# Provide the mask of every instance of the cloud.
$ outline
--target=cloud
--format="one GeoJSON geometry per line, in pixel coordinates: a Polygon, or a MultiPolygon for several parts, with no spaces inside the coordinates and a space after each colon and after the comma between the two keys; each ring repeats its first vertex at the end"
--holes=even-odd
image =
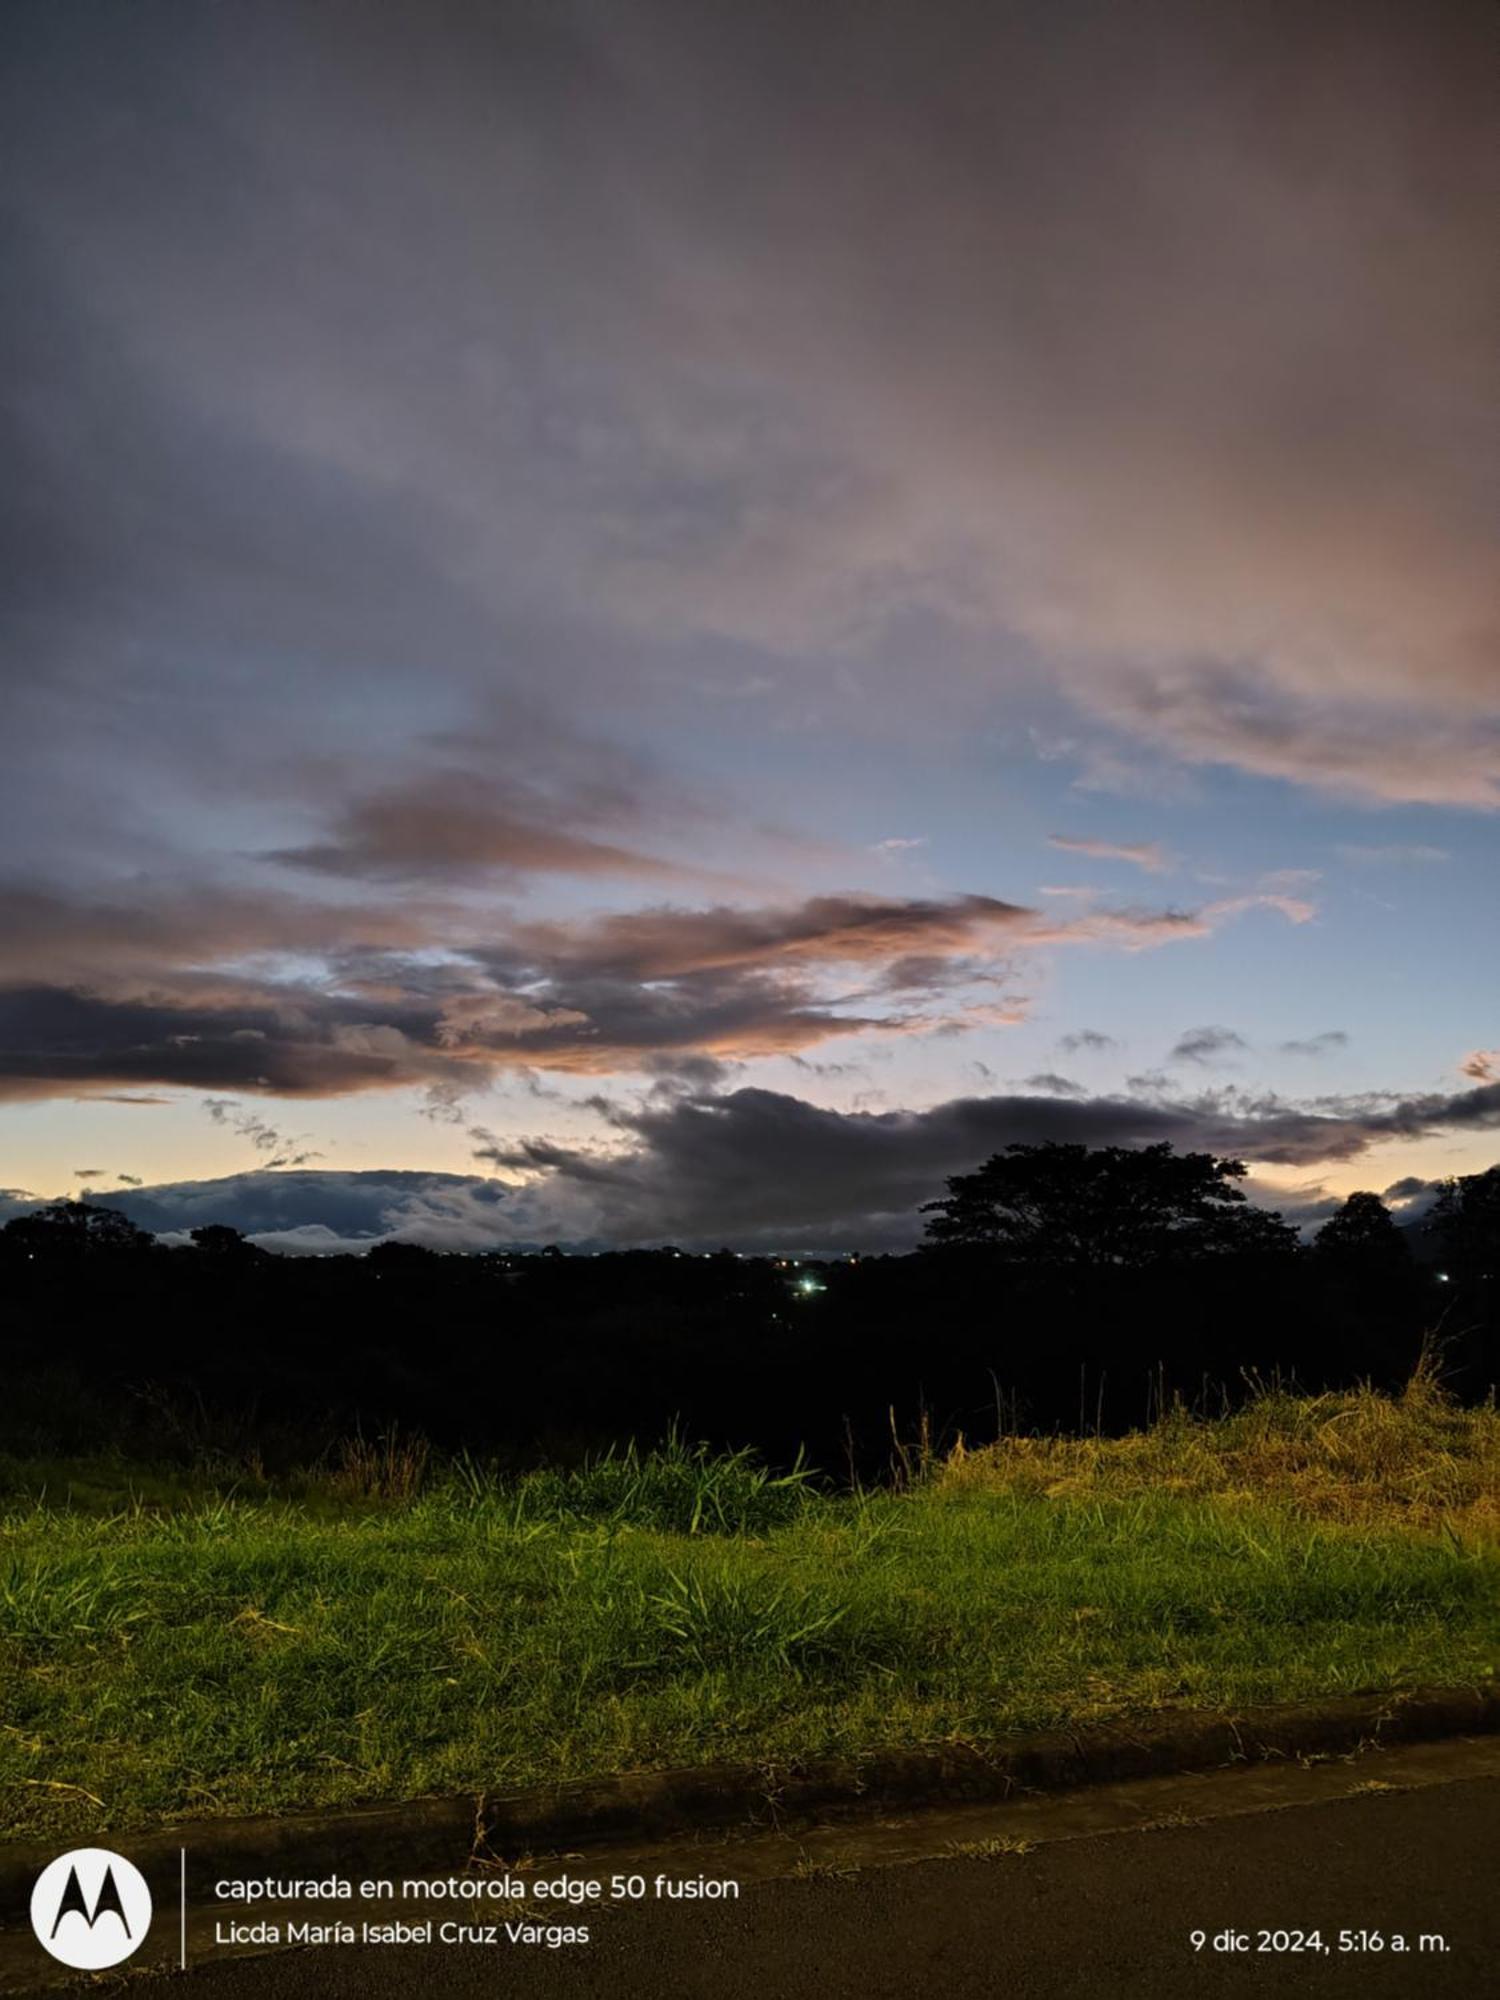
{"type": "MultiPolygon", "coordinates": [[[[531,1241],[534,1216],[527,1197],[482,1177],[418,1171],[255,1171],[217,1179],[163,1184],[95,1198],[172,1243],[185,1243],[194,1228],[214,1223],[234,1227],[262,1246],[288,1254],[326,1254],[366,1250],[379,1240],[418,1242],[434,1249],[481,1250],[505,1242],[531,1241]]],[[[542,1221],[555,1221],[564,1211],[560,1196],[542,1221]]],[[[537,1245],[551,1239],[545,1230],[534,1238],[537,1245]]]]}
{"type": "MultiPolygon", "coordinates": [[[[1090,679],[1079,692],[1102,716],[1195,762],[1233,766],[1263,777],[1281,778],[1349,797],[1392,803],[1424,803],[1492,810],[1500,806],[1500,720],[1487,693],[1485,675],[1473,673],[1468,694],[1458,679],[1449,698],[1457,713],[1442,716],[1423,703],[1415,677],[1404,687],[1393,670],[1390,689],[1333,701],[1320,691],[1312,673],[1300,667],[1281,684],[1264,673],[1226,664],[1209,667],[1179,666],[1090,679]]],[[[1431,659],[1431,646],[1413,649],[1431,659]]],[[[1467,650],[1457,634],[1459,656],[1467,650]]]]}
{"type": "Polygon", "coordinates": [[[640,1067],[659,1056],[696,1054],[725,1060],[791,1052],[860,1033],[929,1032],[952,1017],[917,1015],[903,1009],[852,1010],[798,978],[737,969],[684,973],[658,983],[563,968],[524,998],[469,962],[461,990],[431,993],[418,966],[407,968],[410,984],[379,995],[289,985],[175,992],[108,998],[73,989],[34,986],[0,991],[0,1095],[20,1099],[76,1094],[84,1083],[150,1083],[298,1097],[328,1096],[417,1086],[462,1096],[504,1069],[545,1068],[600,1074],[640,1067]]]}
{"type": "MultiPolygon", "coordinates": [[[[7,75],[18,466],[4,520],[37,666],[12,754],[30,798],[46,799],[67,740],[105,774],[105,796],[68,803],[78,832],[124,820],[106,746],[128,737],[144,774],[236,793],[287,744],[395,743],[481,686],[533,686],[675,718],[689,693],[742,716],[755,693],[867,663],[903,616],[978,633],[985,677],[1009,698],[1047,679],[1088,717],[1166,753],[1381,798],[1493,806],[1500,797],[1493,576],[1494,284],[1488,254],[1496,187],[1484,9],[1311,0],[1290,18],[1160,1],[1144,30],[1112,9],[824,5],[813,18],[624,1],[608,9],[381,8],[379,21],[229,13],[201,38],[131,13],[78,38],[51,8],[24,5],[7,75]],[[220,711],[192,698],[208,674],[227,694],[220,711]]],[[[329,857],[411,867],[407,828],[339,820],[329,857]]],[[[899,732],[931,702],[924,691],[859,703],[858,725],[899,732]]],[[[527,819],[469,830],[508,857],[527,819]]]]}
{"type": "MultiPolygon", "coordinates": [[[[583,1146],[477,1130],[481,1157],[505,1173],[506,1181],[414,1171],[263,1171],[112,1193],[105,1199],[141,1225],[177,1242],[202,1223],[226,1222],[270,1246],[298,1252],[364,1247],[386,1236],[455,1250],[554,1241],[581,1246],[676,1241],[686,1247],[760,1249],[908,1248],[920,1235],[919,1205],[941,1193],[943,1182],[1013,1142],[1135,1146],[1158,1143],[1301,1170],[1357,1158],[1382,1143],[1455,1131],[1500,1132],[1500,1083],[1451,1096],[1332,1098],[1304,1104],[1227,1089],[1186,1097],[1086,1097],[1048,1093],[957,1097],[924,1110],[829,1110],[785,1094],[745,1086],[723,1094],[681,1094],[607,1106],[610,1140],[583,1146]]],[[[1434,1185],[1409,1177],[1386,1188],[1387,1200],[1419,1203],[1434,1185]]],[[[1312,1219],[1333,1199],[1314,1187],[1290,1204],[1312,1219]]],[[[7,1212],[19,1212],[37,1200],[11,1191],[7,1212]]]]}
{"type": "Polygon", "coordinates": [[[163,1106],[173,1102],[169,1097],[152,1093],[91,1092],[76,1095],[73,1101],[88,1103],[109,1103],[140,1106],[163,1106]]]}
{"type": "Polygon", "coordinates": [[[1442,1184],[1437,1181],[1425,1179],[1417,1176],[1405,1176],[1388,1185],[1382,1192],[1382,1197],[1386,1202],[1401,1205],[1408,1204],[1424,1196],[1436,1194],[1442,1184]]]}
{"type": "Polygon", "coordinates": [[[511,767],[487,772],[452,765],[410,777],[383,790],[349,801],[337,814],[328,840],[274,851],[268,858],[303,869],[353,877],[451,881],[498,872],[521,878],[551,874],[644,879],[702,880],[714,872],[679,860],[661,858],[581,831],[583,827],[639,826],[646,817],[644,797],[648,774],[634,773],[643,796],[631,796],[618,781],[596,785],[592,793],[550,791],[518,777],[511,767]]]}
{"type": "Polygon", "coordinates": [[[1469,1053],[1459,1065],[1460,1073],[1484,1086],[1500,1080],[1500,1049],[1478,1049],[1469,1053]]]}
{"type": "Polygon", "coordinates": [[[1272,910],[1296,926],[1315,920],[1318,907],[1304,897],[1277,892],[1258,890],[1214,900],[1193,910],[1153,910],[1097,908],[1073,919],[1041,922],[1030,932],[1030,942],[1058,944],[1110,943],[1127,950],[1147,949],[1165,943],[1210,935],[1220,926],[1255,910],[1272,910]]]}
{"type": "Polygon", "coordinates": [[[1206,921],[1217,922],[1252,909],[1262,908],[1276,910],[1294,925],[1313,921],[1317,915],[1317,906],[1304,896],[1269,890],[1261,890],[1220,900],[1205,907],[1202,915],[1206,921]]]}
{"type": "MultiPolygon", "coordinates": [[[[419,1086],[449,1108],[501,1070],[527,1068],[605,1074],[693,1056],[724,1062],[801,1053],[827,1041],[865,1035],[949,1035],[1023,1019],[1027,1001],[1013,989],[1013,962],[1063,945],[1139,951],[1211,935],[1218,926],[1262,906],[1300,921],[1305,905],[1262,893],[1222,899],[1197,911],[1104,909],[1059,919],[996,897],[973,894],[901,899],[847,891],[755,906],[653,907],[584,918],[528,920],[435,904],[373,928],[398,943],[359,942],[366,913],[353,907],[329,914],[330,935],[348,942],[326,950],[316,975],[286,977],[287,960],[312,958],[310,906],[290,898],[283,951],[275,952],[277,901],[268,895],[226,911],[194,892],[178,904],[159,898],[134,935],[123,911],[43,900],[42,936],[66,937],[64,956],[87,980],[0,984],[0,1096],[33,1097],[154,1084],[307,1097],[419,1086]]],[[[264,1151],[279,1137],[269,1128],[246,1134],[264,1151]]]]}
{"type": "Polygon", "coordinates": [[[230,1100],[211,1098],[203,1100],[202,1108],[214,1123],[228,1128],[249,1140],[255,1150],[266,1156],[265,1165],[267,1169],[283,1167],[301,1167],[322,1156],[319,1151],[305,1148],[303,1141],[307,1135],[297,1136],[282,1132],[253,1111],[230,1100]]]}
{"type": "Polygon", "coordinates": [[[627,1144],[607,1153],[538,1141],[521,1141],[507,1149],[505,1163],[511,1171],[540,1175],[536,1201],[555,1193],[592,1216],[591,1234],[612,1241],[676,1241],[686,1246],[756,1248],[907,1247],[919,1234],[918,1206],[941,1191],[943,1181],[1012,1142],[1071,1141],[1090,1145],[1170,1143],[1276,1166],[1307,1167],[1354,1158],[1386,1140],[1455,1129],[1500,1130],[1500,1085],[1455,1097],[1384,1101],[1332,1100],[1319,1109],[1229,1091],[1174,1099],[1081,1098],[1048,1094],[958,1098],[925,1110],[838,1112],[759,1088],[616,1111],[616,1128],[627,1144]]]}
{"type": "Polygon", "coordinates": [[[529,825],[503,807],[478,795],[483,789],[460,777],[439,775],[396,794],[360,802],[343,817],[332,843],[280,850],[270,857],[293,866],[339,874],[410,876],[433,874],[448,880],[462,872],[503,869],[521,873],[559,873],[585,875],[673,876],[688,872],[673,864],[565,831],[529,825]]]}
{"type": "MultiPolygon", "coordinates": [[[[859,1032],[919,1032],[924,1021],[904,1010],[850,1011],[791,971],[774,974],[751,967],[693,968],[654,980],[595,970],[579,962],[554,967],[501,951],[495,968],[462,958],[438,978],[423,961],[389,961],[380,987],[366,977],[332,985],[162,978],[115,995],[49,986],[0,988],[0,1095],[18,1098],[76,1094],[82,1085],[150,1083],[295,1096],[326,1096],[416,1086],[463,1095],[503,1068],[553,1068],[605,1073],[673,1053],[735,1058],[793,1051],[859,1032]]],[[[269,1145],[270,1127],[252,1141],[269,1145]]]]}
{"type": "Polygon", "coordinates": [[[1169,6],[1154,11],[1160,60],[1144,66],[1122,23],[1075,7],[918,20],[900,6],[852,37],[845,9],[821,13],[812,45],[717,28],[654,40],[648,11],[633,77],[657,79],[659,241],[714,256],[693,325],[714,355],[734,365],[753,341],[774,363],[830,459],[850,461],[842,490],[786,463],[773,528],[700,537],[690,580],[668,560],[641,565],[641,612],[791,644],[812,630],[847,629],[868,600],[923,594],[953,615],[1017,630],[1051,657],[1079,707],[1176,754],[1372,797],[1492,806],[1500,801],[1500,720],[1494,695],[1492,291],[1482,280],[1495,181],[1477,13],[1447,5],[1421,23],[1400,8],[1313,4],[1290,30],[1169,6]],[[671,96],[720,107],[720,143],[674,151],[671,96]],[[771,128],[779,144],[738,208],[724,197],[771,128]],[[842,80],[836,112],[805,89],[820,57],[842,80]]]}
{"type": "MultiPolygon", "coordinates": [[[[643,1072],[653,1079],[652,1090],[663,1094],[691,1093],[702,1094],[723,1087],[744,1066],[709,1056],[689,1053],[682,1055],[669,1053],[647,1057],[642,1064],[643,1072]]],[[[855,1074],[859,1066],[835,1064],[816,1065],[794,1054],[789,1060],[803,1069],[824,1069],[832,1073],[855,1074]]]]}
{"type": "Polygon", "coordinates": [[[1186,1031],[1177,1041],[1170,1053],[1169,1060],[1208,1064],[1249,1047],[1245,1039],[1235,1031],[1223,1027],[1205,1026],[1186,1031]]]}
{"type": "Polygon", "coordinates": [[[539,924],[518,926],[513,933],[515,947],[553,965],[583,964],[597,975],[647,980],[779,962],[857,965],[892,960],[919,952],[930,959],[990,948],[1034,926],[1034,913],[1021,906],[978,894],[923,901],[847,895],[814,897],[798,905],[760,910],[722,907],[698,912],[662,909],[611,916],[585,926],[539,924]]]}
{"type": "Polygon", "coordinates": [[[1067,1053],[1083,1052],[1094,1053],[1103,1053],[1118,1046],[1116,1039],[1109,1035],[1093,1029],[1079,1029],[1065,1034],[1059,1039],[1058,1048],[1067,1053]]]}
{"type": "Polygon", "coordinates": [[[1346,1047],[1350,1038],[1345,1030],[1327,1030],[1306,1038],[1285,1040],[1279,1045],[1282,1053],[1316,1058],[1332,1054],[1346,1047]]]}
{"type": "Polygon", "coordinates": [[[13,984],[28,980],[60,984],[132,974],[147,979],[179,966],[196,966],[273,954],[326,954],[354,948],[420,948],[456,917],[445,901],[412,911],[371,903],[327,903],[269,891],[154,882],[133,877],[104,895],[85,898],[49,885],[0,882],[0,981],[13,984]]]}
{"type": "Polygon", "coordinates": [[[1277,1211],[1307,1237],[1341,1208],[1343,1197],[1330,1191],[1316,1180],[1290,1187],[1272,1184],[1250,1174],[1240,1185],[1249,1199],[1277,1211]]]}
{"type": "Polygon", "coordinates": [[[437,1041],[438,1010],[413,1004],[387,1006],[381,1017],[349,997],[299,987],[194,991],[108,998],[69,988],[28,986],[0,990],[0,1094],[22,1099],[72,1093],[87,1082],[149,1083],[277,1093],[290,1096],[329,1095],[418,1083],[462,1074],[437,1041]]]}
{"type": "Polygon", "coordinates": [[[1010,1024],[1024,1016],[1025,1004],[1004,988],[1015,957],[1063,945],[1096,945],[1135,951],[1210,934],[1216,925],[1262,902],[1281,909],[1281,898],[1234,898],[1200,912],[1097,910],[1060,922],[1020,905],[981,895],[900,899],[842,893],[760,908],[646,909],[575,923],[517,923],[504,943],[479,956],[498,984],[557,1011],[551,1024],[498,1023],[490,1033],[482,998],[449,1037],[449,1045],[466,1053],[597,1071],[623,1067],[629,1056],[690,1050],[723,1060],[801,1051],[831,1036],[878,1033],[912,1036],[1010,1024]]]}
{"type": "Polygon", "coordinates": [[[1094,858],[1126,862],[1150,873],[1165,873],[1175,865],[1159,842],[1125,844],[1096,839],[1049,835],[1050,844],[1064,850],[1081,853],[1094,858]]]}

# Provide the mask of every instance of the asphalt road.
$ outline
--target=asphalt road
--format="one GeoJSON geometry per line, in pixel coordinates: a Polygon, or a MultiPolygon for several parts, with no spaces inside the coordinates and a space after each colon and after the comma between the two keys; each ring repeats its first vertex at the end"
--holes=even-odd
{"type": "Polygon", "coordinates": [[[1500,1778],[1483,1777],[1184,1825],[1063,1840],[989,1858],[947,1857],[898,1866],[749,1883],[737,1905],[645,1905],[588,1914],[593,1940],[586,1946],[320,1948],[214,1962],[183,1975],[102,1979],[89,1990],[151,2000],[397,2000],[518,1994],[533,2000],[781,1999],[991,1994],[1012,2000],[1284,1994],[1425,1999],[1500,1991],[1500,1778]],[[1259,1931],[1321,1930],[1328,1953],[1256,1951],[1259,1931]],[[1194,1952],[1192,1930],[1245,1935],[1249,1950],[1194,1952]],[[1382,1933],[1386,1949],[1338,1952],[1340,1931],[1382,1933]],[[1421,1934],[1439,1934],[1447,1950],[1417,1950],[1421,1934]],[[1403,1955],[1390,1942],[1397,1932],[1410,1944],[1403,1955]]]}

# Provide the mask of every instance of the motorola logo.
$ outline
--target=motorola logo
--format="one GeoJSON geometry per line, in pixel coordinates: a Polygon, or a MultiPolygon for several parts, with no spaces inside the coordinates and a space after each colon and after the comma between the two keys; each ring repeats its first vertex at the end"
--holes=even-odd
{"type": "Polygon", "coordinates": [[[104,1848],[78,1848],[59,1857],[43,1869],[32,1892],[30,1912],[33,1929],[45,1949],[66,1966],[83,1970],[102,1970],[124,1961],[143,1943],[152,1918],[152,1895],[141,1873],[129,1860],[104,1848]]]}

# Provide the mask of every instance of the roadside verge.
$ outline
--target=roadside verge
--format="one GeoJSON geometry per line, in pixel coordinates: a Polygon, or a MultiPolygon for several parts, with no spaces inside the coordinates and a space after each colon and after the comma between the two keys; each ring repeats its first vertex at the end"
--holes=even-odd
{"type": "MultiPolygon", "coordinates": [[[[1364,1694],[1333,1701],[1226,1711],[1174,1711],[987,1743],[952,1743],[791,1765],[725,1765],[618,1775],[505,1793],[422,1799],[335,1812],[189,1821],[119,1836],[149,1877],[175,1869],[180,1848],[191,1851],[194,1875],[313,1878],[333,1874],[414,1876],[565,1852],[603,1843],[658,1840],[681,1834],[792,1826],[857,1813],[906,1812],[1254,1763],[1345,1756],[1364,1749],[1500,1731],[1500,1690],[1443,1689],[1364,1694]]],[[[0,1925],[23,1919],[37,1874],[58,1852],[55,1844],[20,1843],[0,1847],[0,1925]]]]}

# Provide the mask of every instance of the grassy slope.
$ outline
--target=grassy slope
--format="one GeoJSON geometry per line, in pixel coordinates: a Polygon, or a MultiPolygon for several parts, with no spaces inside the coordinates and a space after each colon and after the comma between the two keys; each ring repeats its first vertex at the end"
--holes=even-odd
{"type": "Polygon", "coordinates": [[[1486,1681],[1500,1662],[1500,1548],[1493,1535],[1500,1425],[1493,1410],[1459,1414],[1425,1389],[1405,1400],[1269,1398],[1248,1416],[1107,1443],[1018,1440],[952,1460],[915,1491],[837,1500],[684,1452],[496,1489],[457,1478],[398,1502],[340,1506],[213,1498],[173,1511],[113,1515],[21,1503],[0,1523],[0,1795],[8,1832],[85,1833],[159,1817],[321,1804],[729,1757],[772,1760],[946,1737],[972,1737],[1171,1704],[1243,1703],[1373,1687],[1486,1681]]]}

